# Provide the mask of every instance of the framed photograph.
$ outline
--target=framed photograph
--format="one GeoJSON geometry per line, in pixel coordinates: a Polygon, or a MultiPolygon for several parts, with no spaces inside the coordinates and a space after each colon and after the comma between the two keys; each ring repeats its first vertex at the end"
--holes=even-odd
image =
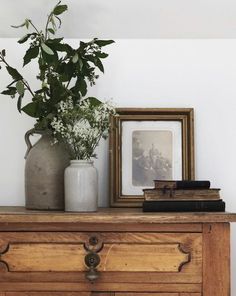
{"type": "Polygon", "coordinates": [[[117,108],[117,115],[111,117],[111,129],[109,145],[110,160],[110,205],[113,207],[141,207],[143,199],[143,188],[153,188],[154,184],[153,180],[193,180],[194,178],[194,113],[192,108],[159,109],[125,108],[117,108]]]}

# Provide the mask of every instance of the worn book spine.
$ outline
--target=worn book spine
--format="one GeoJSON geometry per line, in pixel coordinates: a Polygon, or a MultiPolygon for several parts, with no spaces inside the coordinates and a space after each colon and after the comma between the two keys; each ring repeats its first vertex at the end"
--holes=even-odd
{"type": "Polygon", "coordinates": [[[224,212],[225,210],[225,202],[221,200],[217,201],[144,201],[143,204],[143,212],[224,212]]]}
{"type": "Polygon", "coordinates": [[[220,198],[220,189],[145,189],[143,190],[144,194],[144,199],[147,200],[199,200],[219,200],[220,198]]]}
{"type": "Polygon", "coordinates": [[[155,188],[165,188],[184,189],[209,189],[210,187],[210,181],[202,180],[203,181],[197,180],[199,181],[189,180],[178,181],[164,180],[154,180],[155,188]]]}

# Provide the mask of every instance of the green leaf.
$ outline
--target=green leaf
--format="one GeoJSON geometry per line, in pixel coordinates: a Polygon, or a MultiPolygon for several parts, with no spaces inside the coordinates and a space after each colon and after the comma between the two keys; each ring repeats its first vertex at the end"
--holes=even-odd
{"type": "Polygon", "coordinates": [[[109,55],[106,53],[98,52],[97,51],[96,56],[103,59],[108,57],[109,55]]]}
{"type": "Polygon", "coordinates": [[[52,15],[50,19],[50,23],[52,24],[54,30],[56,31],[57,29],[55,21],[53,15],[52,15]]]}
{"type": "Polygon", "coordinates": [[[25,22],[19,25],[11,25],[12,28],[17,28],[24,27],[26,24],[26,20],[25,22]]]}
{"type": "Polygon", "coordinates": [[[59,28],[60,28],[62,23],[60,18],[56,16],[55,16],[59,23],[59,28]]]}
{"type": "Polygon", "coordinates": [[[55,31],[51,28],[46,29],[49,30],[47,31],[54,35],[55,33],[55,31]]]}
{"type": "Polygon", "coordinates": [[[69,62],[65,64],[64,68],[64,72],[66,75],[68,79],[68,81],[72,78],[76,67],[75,64],[71,63],[73,62],[69,62]]]}
{"type": "Polygon", "coordinates": [[[7,88],[8,88],[13,85],[13,84],[17,82],[17,80],[13,80],[8,86],[7,84],[7,88]]]}
{"type": "Polygon", "coordinates": [[[21,94],[18,98],[17,103],[17,108],[20,113],[21,113],[22,100],[23,96],[21,94]]]}
{"type": "Polygon", "coordinates": [[[102,104],[102,102],[96,98],[94,97],[89,97],[84,100],[86,103],[88,101],[92,107],[96,107],[102,104]]]}
{"type": "Polygon", "coordinates": [[[42,43],[41,46],[43,51],[49,55],[54,55],[54,53],[50,47],[49,47],[44,43],[42,43]]]}
{"type": "Polygon", "coordinates": [[[25,42],[32,36],[36,36],[38,34],[35,33],[31,33],[33,34],[28,34],[24,36],[19,40],[18,41],[19,44],[21,44],[25,42]]]}
{"type": "Polygon", "coordinates": [[[69,55],[72,55],[73,51],[72,47],[70,45],[61,43],[52,43],[54,44],[50,44],[50,47],[57,51],[61,52],[65,52],[69,55]]]}
{"type": "Polygon", "coordinates": [[[47,39],[46,43],[49,47],[51,44],[56,44],[61,42],[64,38],[56,38],[52,39],[47,39]]]}
{"type": "Polygon", "coordinates": [[[83,62],[80,58],[79,60],[79,69],[82,70],[83,66],[83,62]]]}
{"type": "Polygon", "coordinates": [[[75,89],[80,91],[81,95],[84,96],[86,95],[87,91],[87,85],[86,81],[82,78],[78,78],[75,85],[75,89]]]}
{"type": "Polygon", "coordinates": [[[16,94],[17,91],[15,87],[8,87],[8,89],[3,91],[2,93],[1,91],[1,94],[6,95],[11,95],[11,96],[16,94]]]}
{"type": "Polygon", "coordinates": [[[38,103],[36,102],[32,102],[24,106],[21,110],[28,115],[32,117],[33,117],[37,118],[38,116],[37,115],[38,103]]]}
{"type": "Polygon", "coordinates": [[[35,94],[39,94],[44,92],[44,89],[39,89],[33,92],[37,93],[35,94]]]}
{"type": "Polygon", "coordinates": [[[29,27],[29,23],[30,25],[31,20],[27,19],[25,19],[25,22],[19,25],[11,25],[12,28],[18,28],[26,26],[27,30],[29,27]]]}
{"type": "Polygon", "coordinates": [[[101,47],[109,45],[115,42],[114,40],[99,40],[95,39],[94,43],[101,47]]]}
{"type": "Polygon", "coordinates": [[[31,35],[32,34],[28,34],[24,36],[16,42],[20,43],[18,44],[21,44],[27,41],[31,35]]]}
{"type": "Polygon", "coordinates": [[[68,6],[66,5],[59,5],[55,7],[53,11],[54,16],[55,15],[59,15],[66,11],[68,8],[68,6]]]}
{"type": "Polygon", "coordinates": [[[104,68],[102,62],[101,63],[100,59],[97,59],[96,63],[95,64],[99,69],[100,71],[104,73],[104,68]]]}
{"type": "Polygon", "coordinates": [[[39,52],[39,47],[37,46],[33,47],[31,47],[27,50],[25,55],[23,59],[24,59],[24,61],[23,66],[24,66],[30,62],[30,61],[38,56],[39,52]]]}
{"type": "Polygon", "coordinates": [[[51,93],[50,100],[50,104],[53,106],[55,106],[55,103],[59,102],[62,98],[63,95],[66,95],[66,91],[67,91],[62,83],[55,77],[50,76],[48,80],[48,82],[50,86],[51,93]]]}
{"type": "Polygon", "coordinates": [[[6,50],[4,48],[1,52],[2,56],[5,57],[6,55],[6,50]]]}
{"type": "MultiPolygon", "coordinates": [[[[58,64],[58,56],[57,52],[54,52],[54,55],[50,55],[46,53],[43,50],[42,52],[42,58],[44,62],[46,62],[47,65],[56,65],[58,64]]],[[[45,68],[47,69],[48,66],[45,68]]]]}
{"type": "Polygon", "coordinates": [[[25,25],[28,30],[30,24],[30,20],[28,19],[25,20],[25,25]]]}
{"type": "Polygon", "coordinates": [[[74,64],[78,62],[79,58],[78,53],[75,53],[75,54],[72,59],[72,61],[74,64]]]}
{"type": "Polygon", "coordinates": [[[24,84],[22,80],[19,80],[16,84],[16,88],[19,95],[22,96],[24,95],[24,84]]]}
{"type": "Polygon", "coordinates": [[[6,66],[6,68],[8,72],[12,77],[14,80],[22,80],[23,78],[20,74],[16,69],[9,66],[6,66]]]}

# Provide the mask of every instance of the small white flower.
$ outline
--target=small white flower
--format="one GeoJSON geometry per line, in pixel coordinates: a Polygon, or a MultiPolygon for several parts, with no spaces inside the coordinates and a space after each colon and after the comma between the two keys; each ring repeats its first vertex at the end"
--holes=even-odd
{"type": "Polygon", "coordinates": [[[71,151],[74,153],[73,157],[84,159],[90,158],[99,141],[101,137],[106,137],[108,133],[109,127],[109,118],[110,114],[114,114],[115,110],[111,102],[108,101],[97,106],[94,106],[90,104],[89,100],[84,100],[75,106],[71,97],[64,101],[59,102],[58,107],[58,113],[57,117],[54,117],[51,123],[54,132],[55,138],[59,137],[61,139],[70,146],[71,151]]]}

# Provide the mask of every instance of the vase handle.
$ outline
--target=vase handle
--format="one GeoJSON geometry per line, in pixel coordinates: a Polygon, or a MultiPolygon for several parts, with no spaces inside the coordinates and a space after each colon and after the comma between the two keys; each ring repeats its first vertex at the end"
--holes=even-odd
{"type": "Polygon", "coordinates": [[[35,129],[34,128],[29,130],[25,133],[25,141],[27,146],[27,150],[25,155],[24,158],[26,159],[30,150],[31,150],[32,146],[31,142],[30,141],[30,136],[34,134],[35,133],[35,129]]]}

